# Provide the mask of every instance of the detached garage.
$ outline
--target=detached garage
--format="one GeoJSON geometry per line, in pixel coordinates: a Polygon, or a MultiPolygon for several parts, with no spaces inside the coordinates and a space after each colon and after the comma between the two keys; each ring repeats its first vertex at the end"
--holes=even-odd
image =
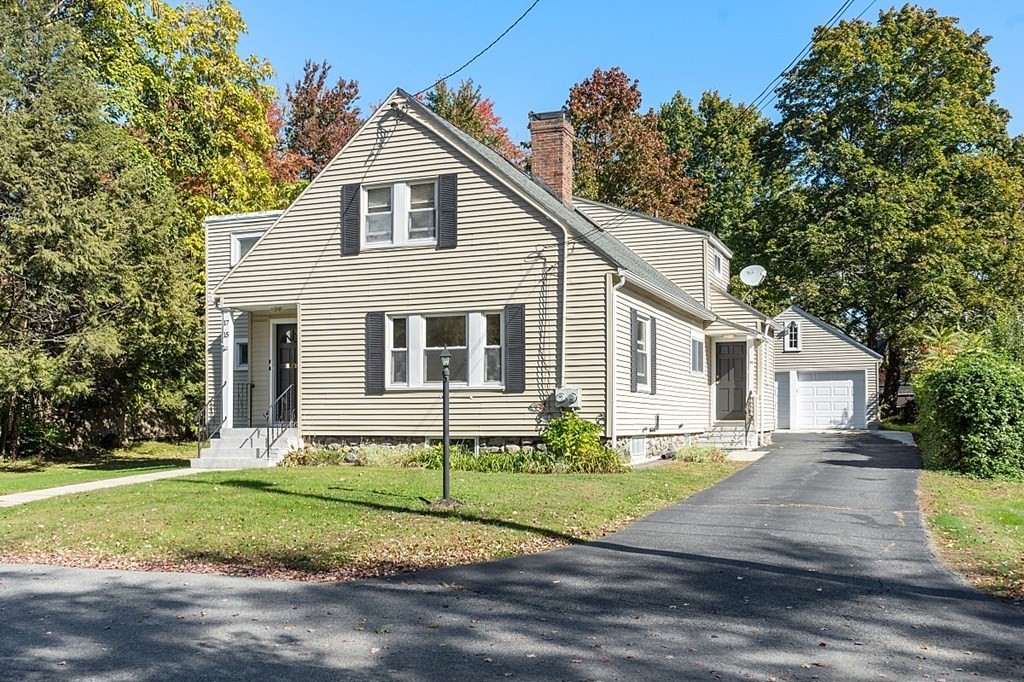
{"type": "Polygon", "coordinates": [[[864,346],[841,331],[795,306],[791,306],[774,319],[782,327],[776,337],[776,362],[777,428],[796,430],[862,429],[878,428],[878,404],[880,355],[864,346]]]}

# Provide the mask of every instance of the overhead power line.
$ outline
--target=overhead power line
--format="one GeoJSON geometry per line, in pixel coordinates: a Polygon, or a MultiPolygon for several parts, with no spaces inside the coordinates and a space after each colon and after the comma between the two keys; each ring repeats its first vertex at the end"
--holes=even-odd
{"type": "MultiPolygon", "coordinates": [[[[766,105],[764,103],[773,91],[775,86],[796,63],[805,56],[813,44],[813,37],[791,61],[754,99],[749,106],[756,108],[760,112],[766,105]]],[[[855,0],[845,0],[840,7],[825,24],[826,28],[831,28],[852,4],[855,0]]]]}
{"type": "Polygon", "coordinates": [[[417,96],[422,94],[435,87],[449,78],[459,73],[464,69],[489,50],[496,44],[528,15],[541,0],[534,0],[534,2],[507,28],[496,38],[492,42],[457,69],[439,79],[432,84],[414,94],[417,96]]]}

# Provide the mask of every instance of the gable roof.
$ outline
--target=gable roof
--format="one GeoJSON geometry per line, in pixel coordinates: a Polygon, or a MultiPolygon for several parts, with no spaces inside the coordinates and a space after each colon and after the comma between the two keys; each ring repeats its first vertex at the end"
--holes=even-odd
{"type": "Polygon", "coordinates": [[[703,319],[714,320],[716,315],[626,246],[608,231],[603,229],[580,212],[567,207],[546,188],[495,151],[436,114],[414,97],[401,89],[397,89],[385,102],[398,95],[429,123],[444,131],[487,168],[509,184],[519,193],[567,228],[573,234],[575,242],[585,244],[619,268],[628,272],[664,297],[703,319]]]}
{"type": "Polygon", "coordinates": [[[878,361],[884,360],[882,356],[849,336],[836,327],[822,320],[803,310],[795,305],[790,305],[787,309],[775,317],[776,322],[788,312],[792,311],[814,324],[823,330],[844,341],[878,361]]]}
{"type": "Polygon", "coordinates": [[[769,326],[777,330],[781,330],[782,326],[776,319],[771,317],[750,305],[744,301],[734,296],[724,289],[712,283],[710,287],[713,297],[716,295],[721,297],[728,303],[748,312],[757,318],[769,324],[769,326]]]}

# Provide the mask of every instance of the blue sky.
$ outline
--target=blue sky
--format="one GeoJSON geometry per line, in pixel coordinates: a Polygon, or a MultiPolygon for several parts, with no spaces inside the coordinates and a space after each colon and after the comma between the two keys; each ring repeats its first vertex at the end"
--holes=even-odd
{"type": "MultiPolygon", "coordinates": [[[[569,88],[599,68],[619,66],[631,77],[639,80],[645,107],[661,105],[678,90],[693,100],[712,88],[738,101],[751,101],[789,62],[809,40],[813,27],[827,21],[842,3],[838,0],[718,0],[632,0],[541,0],[534,10],[504,39],[451,81],[472,77],[492,101],[515,141],[527,139],[527,113],[558,109],[567,99],[569,88]]],[[[239,49],[269,59],[277,71],[276,87],[299,79],[305,59],[326,60],[333,66],[332,76],[358,80],[364,112],[398,86],[416,92],[461,65],[489,43],[527,8],[532,0],[461,0],[352,2],[348,0],[293,0],[287,4],[269,0],[233,0],[250,28],[239,49]]],[[[988,48],[998,72],[995,98],[1014,115],[1009,127],[1013,134],[1024,133],[1024,4],[1013,0],[936,0],[926,5],[958,18],[963,29],[991,36],[988,48]]],[[[856,0],[844,16],[855,17],[871,0],[856,0]]],[[[878,1],[864,16],[873,18],[891,3],[878,1]]]]}

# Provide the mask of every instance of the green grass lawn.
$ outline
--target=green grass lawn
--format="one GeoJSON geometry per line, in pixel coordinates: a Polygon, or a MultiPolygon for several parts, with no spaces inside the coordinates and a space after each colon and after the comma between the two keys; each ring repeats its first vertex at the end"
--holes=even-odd
{"type": "Polygon", "coordinates": [[[975,585],[1000,597],[1024,601],[1024,481],[977,480],[950,473],[925,471],[922,475],[920,488],[922,507],[943,559],[966,576],[975,585]]]}
{"type": "Polygon", "coordinates": [[[337,580],[391,574],[415,569],[474,562],[538,551],[603,536],[646,514],[701,490],[739,468],[735,463],[674,463],[623,474],[597,475],[452,473],[452,495],[463,504],[453,510],[439,510],[428,503],[440,496],[441,472],[434,470],[358,467],[304,467],[215,472],[58,498],[0,510],[0,560],[49,562],[73,565],[185,570],[326,580],[337,580]]]}
{"type": "Polygon", "coordinates": [[[71,460],[48,461],[35,459],[0,462],[0,495],[11,493],[35,490],[90,481],[188,466],[188,459],[195,456],[195,444],[175,444],[152,442],[142,442],[122,450],[110,451],[78,457],[71,460]]]}

